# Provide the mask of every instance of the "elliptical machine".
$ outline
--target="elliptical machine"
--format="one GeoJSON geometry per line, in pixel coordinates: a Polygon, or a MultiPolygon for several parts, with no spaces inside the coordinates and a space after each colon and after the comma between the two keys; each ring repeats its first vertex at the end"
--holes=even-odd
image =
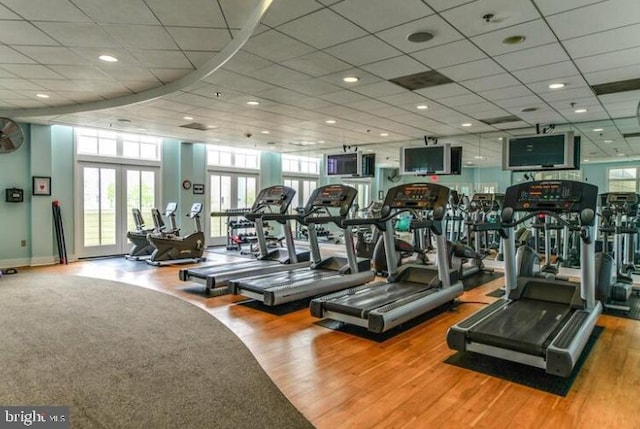
{"type": "Polygon", "coordinates": [[[637,194],[624,192],[613,192],[600,195],[601,209],[601,224],[600,231],[603,235],[603,244],[602,251],[595,256],[596,278],[596,297],[601,301],[605,308],[624,311],[629,311],[630,307],[626,304],[633,290],[633,278],[624,271],[622,234],[633,234],[624,224],[624,217],[628,215],[634,215],[637,210],[637,194]],[[615,258],[609,253],[609,237],[612,233],[614,238],[613,243],[614,254],[615,258]]]}
{"type": "Polygon", "coordinates": [[[196,229],[195,232],[183,237],[171,235],[163,236],[157,236],[150,233],[147,237],[149,241],[155,248],[151,256],[146,262],[151,265],[158,266],[174,264],[195,263],[203,261],[207,259],[203,255],[205,247],[205,238],[202,230],[199,216],[202,210],[202,203],[194,203],[191,208],[190,212],[186,214],[187,217],[194,220],[196,229]]]}

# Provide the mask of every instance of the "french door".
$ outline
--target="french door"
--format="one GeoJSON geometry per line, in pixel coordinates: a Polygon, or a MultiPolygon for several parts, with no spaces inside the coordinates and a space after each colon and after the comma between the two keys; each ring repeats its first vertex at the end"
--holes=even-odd
{"type": "Polygon", "coordinates": [[[139,208],[147,227],[152,227],[151,210],[159,200],[158,168],[95,163],[91,162],[80,162],[78,166],[79,213],[76,233],[78,257],[91,257],[122,254],[129,252],[129,245],[126,236],[127,231],[136,228],[131,213],[131,208],[139,208]]]}
{"type": "MultiPolygon", "coordinates": [[[[240,174],[221,172],[209,172],[209,206],[211,212],[219,212],[231,209],[246,208],[250,208],[254,202],[258,191],[257,187],[258,181],[258,175],[240,174]]],[[[222,245],[226,243],[227,233],[227,217],[211,217],[209,227],[209,236],[208,245],[222,245]]]]}
{"type": "Polygon", "coordinates": [[[317,187],[317,179],[295,178],[284,178],[284,186],[290,187],[296,191],[296,193],[290,207],[289,212],[294,213],[296,208],[305,206],[311,194],[317,187]]]}

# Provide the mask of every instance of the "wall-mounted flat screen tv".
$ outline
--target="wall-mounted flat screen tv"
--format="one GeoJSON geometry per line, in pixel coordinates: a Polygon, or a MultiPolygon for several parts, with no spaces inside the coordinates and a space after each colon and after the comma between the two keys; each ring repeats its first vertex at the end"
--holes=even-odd
{"type": "Polygon", "coordinates": [[[553,170],[570,170],[579,168],[579,155],[580,139],[574,139],[573,132],[512,137],[503,142],[503,170],[528,171],[553,170]]]}
{"type": "Polygon", "coordinates": [[[438,145],[426,146],[402,147],[400,153],[400,173],[404,175],[451,174],[451,147],[449,143],[438,145]]]}

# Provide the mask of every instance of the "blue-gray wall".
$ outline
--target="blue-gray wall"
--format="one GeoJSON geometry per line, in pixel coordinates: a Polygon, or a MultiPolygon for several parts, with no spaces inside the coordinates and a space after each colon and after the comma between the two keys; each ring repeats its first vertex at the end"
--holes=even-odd
{"type": "MultiPolygon", "coordinates": [[[[24,189],[25,201],[21,203],[7,203],[3,197],[0,202],[0,267],[54,263],[57,258],[51,211],[51,202],[57,200],[61,203],[68,255],[72,258],[74,254],[75,166],[73,128],[65,126],[52,126],[32,124],[21,124],[25,135],[25,142],[16,152],[0,155],[0,190],[13,187],[24,189]],[[52,178],[52,196],[32,196],[31,187],[32,176],[46,176],[52,178]]],[[[192,191],[182,189],[181,184],[184,179],[203,184],[207,193],[206,172],[206,145],[199,143],[189,143],[167,138],[162,145],[161,195],[160,200],[163,208],[169,200],[178,202],[181,213],[187,212],[193,202],[204,202],[205,195],[194,195],[192,191]]],[[[517,180],[522,176],[497,168],[464,168],[461,176],[438,176],[436,182],[451,187],[461,184],[495,183],[502,193],[513,180],[517,180]]],[[[260,166],[261,170],[259,188],[282,183],[281,156],[275,153],[263,153],[260,166]]],[[[581,167],[583,179],[598,186],[604,191],[607,186],[607,169],[613,167],[629,166],[636,167],[636,162],[627,163],[585,164],[581,167]]],[[[395,170],[387,168],[377,168],[375,177],[372,181],[372,194],[375,199],[380,190],[384,192],[396,184],[420,181],[435,181],[432,177],[402,177],[397,181],[388,180],[395,170]]],[[[320,177],[320,184],[329,183],[325,177],[320,177]]]]}

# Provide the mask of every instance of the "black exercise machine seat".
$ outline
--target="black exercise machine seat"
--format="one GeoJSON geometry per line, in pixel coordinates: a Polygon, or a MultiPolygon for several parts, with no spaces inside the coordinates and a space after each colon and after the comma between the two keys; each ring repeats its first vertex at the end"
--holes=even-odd
{"type": "Polygon", "coordinates": [[[447,342],[450,348],[461,351],[472,351],[545,369],[547,373],[565,377],[570,375],[589,337],[602,310],[601,302],[595,302],[594,235],[595,212],[597,200],[597,187],[586,183],[560,180],[531,182],[511,186],[507,189],[500,225],[500,232],[505,245],[505,275],[507,295],[468,317],[450,328],[447,334],[447,342]],[[560,216],[567,213],[578,213],[580,221],[581,253],[581,282],[577,283],[555,279],[516,277],[514,228],[518,225],[540,214],[555,218],[563,226],[570,225],[560,216]],[[515,221],[515,212],[528,212],[526,216],[515,221]]]}
{"type": "Polygon", "coordinates": [[[402,323],[453,300],[463,292],[463,287],[459,280],[457,271],[448,269],[443,231],[444,208],[449,198],[449,188],[437,184],[413,183],[391,188],[388,192],[378,217],[362,219],[349,219],[342,223],[346,225],[374,225],[382,231],[388,267],[390,272],[387,282],[369,284],[342,291],[312,300],[310,308],[312,316],[321,318],[325,317],[367,328],[371,332],[382,333],[402,323]],[[393,219],[405,212],[411,212],[415,218],[411,223],[411,229],[430,229],[437,239],[437,268],[420,264],[407,264],[398,268],[398,255],[394,245],[393,219]],[[422,218],[422,211],[431,211],[433,219],[422,218]]]}

